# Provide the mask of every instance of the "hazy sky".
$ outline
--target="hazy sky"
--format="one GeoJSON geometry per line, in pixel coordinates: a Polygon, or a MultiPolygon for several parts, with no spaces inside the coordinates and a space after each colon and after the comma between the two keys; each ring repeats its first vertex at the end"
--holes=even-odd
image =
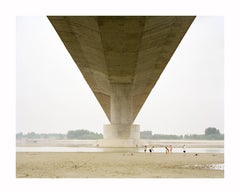
{"type": "MultiPolygon", "coordinates": [[[[17,132],[58,133],[65,133],[69,130],[80,129],[86,129],[98,132],[102,132],[103,124],[108,124],[109,122],[102,109],[80,72],[55,31],[46,17],[17,17],[16,22],[16,28],[17,40],[16,51],[17,55],[16,62],[16,98],[17,102],[16,117],[16,124],[17,132]]],[[[141,131],[146,130],[151,130],[155,133],[172,134],[177,134],[204,133],[205,128],[210,126],[218,128],[222,132],[224,132],[224,64],[224,24],[223,17],[197,17],[186,34],[139,113],[134,123],[140,125],[141,131]]]]}

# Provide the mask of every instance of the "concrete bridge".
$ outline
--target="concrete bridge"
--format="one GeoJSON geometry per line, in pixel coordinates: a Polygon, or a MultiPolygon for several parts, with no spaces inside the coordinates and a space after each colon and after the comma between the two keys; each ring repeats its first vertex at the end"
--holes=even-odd
{"type": "Polygon", "coordinates": [[[140,139],[140,126],[132,124],[144,103],[160,76],[194,19],[194,16],[47,16],[70,54],[93,92],[108,118],[111,124],[104,125],[104,139],[100,142],[100,146],[132,147],[138,144],[140,139]]]}

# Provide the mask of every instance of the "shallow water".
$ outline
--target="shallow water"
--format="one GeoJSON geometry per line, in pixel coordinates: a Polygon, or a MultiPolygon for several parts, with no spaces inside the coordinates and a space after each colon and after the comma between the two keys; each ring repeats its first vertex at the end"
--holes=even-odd
{"type": "MultiPolygon", "coordinates": [[[[106,148],[88,147],[16,147],[16,152],[144,152],[143,149],[144,148],[106,148]]],[[[186,151],[188,153],[224,153],[224,148],[187,148],[186,151]]],[[[165,153],[165,148],[156,148],[155,147],[154,152],[159,153],[165,153]]],[[[183,152],[182,148],[174,148],[172,152],[174,153],[178,153],[183,152]]]]}
{"type": "Polygon", "coordinates": [[[224,170],[224,164],[212,164],[207,167],[213,170],[224,170]]]}
{"type": "Polygon", "coordinates": [[[201,164],[192,165],[188,165],[182,166],[185,168],[199,168],[203,169],[218,170],[224,170],[224,165],[223,163],[217,164],[216,164],[212,163],[214,164],[209,164],[205,165],[201,164]]]}

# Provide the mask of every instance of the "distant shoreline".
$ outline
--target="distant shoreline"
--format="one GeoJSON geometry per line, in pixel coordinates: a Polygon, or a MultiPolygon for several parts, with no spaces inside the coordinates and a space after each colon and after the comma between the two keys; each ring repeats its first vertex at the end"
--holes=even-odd
{"type": "MultiPolygon", "coordinates": [[[[171,145],[176,148],[182,147],[184,145],[189,148],[224,148],[224,141],[222,140],[148,140],[142,139],[139,144],[138,147],[142,147],[145,145],[158,147],[162,147],[171,145]]],[[[57,147],[97,147],[98,145],[98,140],[63,140],[36,139],[32,140],[17,140],[16,142],[16,146],[19,147],[41,147],[45,146],[52,147],[50,146],[57,147]]]]}

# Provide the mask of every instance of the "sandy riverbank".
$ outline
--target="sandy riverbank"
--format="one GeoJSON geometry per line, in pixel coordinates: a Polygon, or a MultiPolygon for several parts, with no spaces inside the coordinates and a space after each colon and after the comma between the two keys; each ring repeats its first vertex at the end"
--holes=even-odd
{"type": "Polygon", "coordinates": [[[208,168],[209,165],[214,164],[224,164],[224,154],[199,154],[196,156],[190,153],[185,154],[181,153],[164,154],[164,153],[106,153],[16,153],[16,177],[19,178],[224,178],[224,170],[213,170],[208,168]]]}

